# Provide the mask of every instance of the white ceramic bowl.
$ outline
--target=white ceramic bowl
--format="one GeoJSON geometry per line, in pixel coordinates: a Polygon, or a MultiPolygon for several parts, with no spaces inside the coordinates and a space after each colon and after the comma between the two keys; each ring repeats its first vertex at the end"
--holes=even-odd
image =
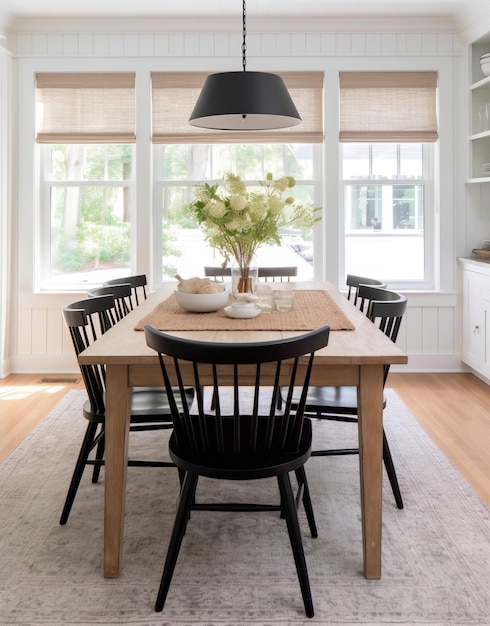
{"type": "Polygon", "coordinates": [[[228,304],[229,294],[226,288],[224,291],[211,294],[194,294],[186,293],[175,290],[174,292],[175,298],[179,306],[187,311],[203,313],[216,311],[224,307],[228,304]]]}
{"type": "Polygon", "coordinates": [[[484,75],[489,76],[490,76],[490,55],[484,55],[480,60],[481,69],[484,75]]]}
{"type": "Polygon", "coordinates": [[[224,311],[228,317],[239,319],[249,319],[257,317],[261,312],[261,310],[256,308],[253,303],[239,303],[245,306],[236,306],[237,303],[233,303],[233,305],[225,307],[224,311]]]}

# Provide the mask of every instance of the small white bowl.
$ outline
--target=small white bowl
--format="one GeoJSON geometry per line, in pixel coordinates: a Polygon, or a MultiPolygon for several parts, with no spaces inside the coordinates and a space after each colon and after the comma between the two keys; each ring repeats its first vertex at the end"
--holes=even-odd
{"type": "Polygon", "coordinates": [[[481,57],[480,62],[481,69],[484,75],[489,76],[490,76],[490,56],[484,55],[485,56],[481,57]]]}
{"type": "Polygon", "coordinates": [[[233,306],[227,306],[224,310],[227,316],[237,319],[249,319],[257,317],[261,312],[261,310],[254,307],[254,305],[250,306],[240,306],[242,307],[231,305],[233,306]]]}
{"type": "Polygon", "coordinates": [[[258,296],[252,293],[235,293],[234,296],[237,302],[246,303],[253,303],[258,301],[258,296]]]}
{"type": "Polygon", "coordinates": [[[178,305],[182,308],[188,311],[201,313],[217,311],[227,305],[229,298],[229,294],[227,288],[225,290],[217,293],[209,294],[194,294],[182,292],[175,290],[174,295],[178,305]]]}

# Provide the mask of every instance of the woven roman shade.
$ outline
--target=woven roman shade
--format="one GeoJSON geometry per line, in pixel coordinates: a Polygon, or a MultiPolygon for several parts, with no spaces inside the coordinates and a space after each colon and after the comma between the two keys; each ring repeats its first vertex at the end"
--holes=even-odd
{"type": "Polygon", "coordinates": [[[435,142],[438,138],[437,107],[437,73],[432,71],[412,72],[340,72],[340,128],[339,141],[344,142],[435,142]]]}
{"type": "Polygon", "coordinates": [[[95,143],[135,143],[135,73],[38,73],[36,77],[36,104],[37,108],[36,141],[40,143],[78,143],[82,144],[95,143]]]}
{"type": "Polygon", "coordinates": [[[188,121],[201,90],[207,73],[163,73],[152,73],[152,143],[179,144],[186,143],[191,144],[236,143],[318,143],[323,141],[323,74],[319,72],[280,73],[302,118],[302,122],[297,126],[285,129],[258,131],[223,131],[198,128],[190,125],[188,121]]]}

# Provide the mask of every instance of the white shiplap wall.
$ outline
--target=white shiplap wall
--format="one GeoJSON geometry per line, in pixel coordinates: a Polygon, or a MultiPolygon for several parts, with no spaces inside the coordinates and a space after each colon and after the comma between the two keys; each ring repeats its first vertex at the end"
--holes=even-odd
{"type": "MultiPolygon", "coordinates": [[[[442,189],[441,205],[444,212],[445,235],[440,244],[440,291],[408,293],[409,306],[398,344],[410,355],[405,371],[457,371],[462,370],[456,257],[466,253],[463,233],[455,228],[455,203],[463,199],[463,177],[459,178],[452,155],[459,142],[464,146],[464,137],[453,136],[457,108],[453,102],[457,88],[464,84],[461,47],[456,34],[444,23],[406,24],[402,27],[385,24],[354,25],[315,22],[309,25],[296,21],[293,31],[288,24],[248,24],[247,53],[249,69],[299,70],[307,68],[326,72],[325,117],[327,121],[324,164],[325,186],[329,188],[324,224],[329,250],[324,277],[336,283],[339,275],[337,245],[333,233],[338,232],[337,124],[331,124],[332,112],[337,110],[335,85],[338,71],[352,69],[437,69],[441,83],[441,177],[453,183],[442,189]]],[[[234,24],[216,21],[206,24],[156,23],[149,21],[108,23],[100,20],[96,23],[39,21],[17,23],[15,32],[9,34],[7,46],[16,60],[18,70],[19,158],[15,174],[19,184],[19,195],[12,203],[14,256],[10,265],[14,273],[10,300],[9,353],[1,365],[0,375],[10,372],[67,372],[77,370],[70,339],[63,325],[61,311],[63,304],[81,298],[83,294],[34,293],[35,193],[33,185],[25,183],[33,178],[33,74],[37,71],[128,69],[136,71],[144,84],[152,70],[161,69],[218,71],[237,68],[240,64],[241,35],[234,24]]],[[[149,259],[138,255],[138,272],[150,273],[149,259]]],[[[145,206],[145,194],[151,206],[151,190],[139,189],[138,206],[145,206]]],[[[141,217],[142,238],[150,223],[150,215],[141,217]]]]}

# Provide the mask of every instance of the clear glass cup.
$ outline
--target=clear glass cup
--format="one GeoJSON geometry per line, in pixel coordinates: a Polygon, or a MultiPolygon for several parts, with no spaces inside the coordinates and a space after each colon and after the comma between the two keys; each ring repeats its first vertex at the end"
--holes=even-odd
{"type": "Polygon", "coordinates": [[[276,310],[282,312],[289,312],[293,310],[294,306],[294,297],[295,295],[293,290],[284,289],[286,290],[274,290],[274,301],[276,310]]]}
{"type": "Polygon", "coordinates": [[[256,307],[260,309],[265,313],[271,313],[275,308],[274,295],[271,286],[267,284],[263,283],[256,283],[256,290],[255,294],[258,298],[256,303],[256,307]]]}

